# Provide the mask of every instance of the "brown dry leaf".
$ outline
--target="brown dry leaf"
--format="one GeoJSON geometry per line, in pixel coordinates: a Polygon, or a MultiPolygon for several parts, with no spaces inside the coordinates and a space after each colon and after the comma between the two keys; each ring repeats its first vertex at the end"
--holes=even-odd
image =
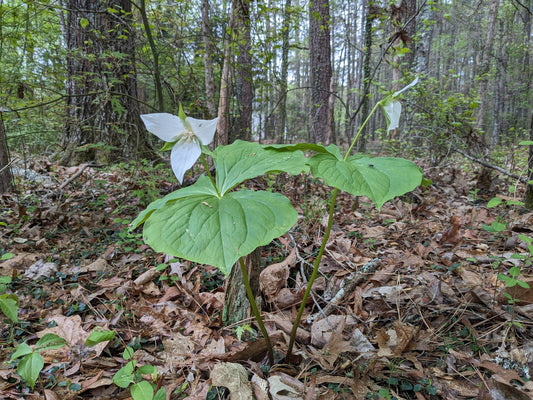
{"type": "Polygon", "coordinates": [[[350,327],[356,324],[356,322],[354,318],[350,316],[340,315],[330,315],[325,318],[313,322],[311,326],[311,344],[319,348],[324,347],[330,340],[333,334],[340,329],[342,330],[346,326],[350,327]]]}
{"type": "Polygon", "coordinates": [[[460,230],[461,226],[465,223],[464,217],[456,216],[452,216],[451,221],[452,225],[447,231],[443,233],[441,238],[439,241],[439,245],[447,245],[456,246],[463,240],[463,236],[460,230]]]}
{"type": "Polygon", "coordinates": [[[268,379],[269,384],[270,388],[270,393],[273,399],[278,400],[299,400],[304,398],[305,392],[305,385],[297,379],[289,375],[282,372],[274,372],[268,379]]]}
{"type": "Polygon", "coordinates": [[[168,339],[164,339],[163,342],[164,350],[158,355],[167,363],[179,363],[183,361],[192,354],[195,346],[191,338],[176,332],[177,333],[172,333],[172,337],[168,339]]]}
{"type": "Polygon", "coordinates": [[[529,285],[529,288],[524,288],[518,285],[511,287],[506,287],[501,290],[508,293],[514,298],[520,300],[518,304],[521,306],[533,304],[533,279],[526,279],[522,278],[521,280],[529,285]]]}
{"type": "Polygon", "coordinates": [[[391,337],[388,331],[384,328],[382,328],[377,331],[376,338],[377,343],[379,348],[377,353],[378,357],[389,357],[393,355],[393,352],[391,348],[391,337]]]}
{"type": "Polygon", "coordinates": [[[228,388],[231,394],[231,400],[247,400],[252,399],[252,392],[246,369],[241,364],[225,362],[226,363],[219,363],[214,366],[210,374],[210,378],[213,386],[222,386],[228,388]]]}
{"type": "Polygon", "coordinates": [[[53,391],[48,389],[44,389],[44,396],[45,400],[59,400],[59,397],[53,391]]]}
{"type": "Polygon", "coordinates": [[[296,262],[296,251],[294,248],[284,261],[266,267],[260,274],[260,289],[268,302],[272,302],[281,289],[285,287],[289,276],[290,268],[296,262]]]}
{"type": "Polygon", "coordinates": [[[219,291],[214,293],[210,292],[202,292],[197,295],[201,301],[201,305],[206,306],[206,311],[209,311],[210,309],[217,310],[221,310],[224,306],[224,292],[219,291]]]}
{"type": "MultiPolygon", "coordinates": [[[[58,325],[52,328],[48,328],[36,333],[37,337],[41,337],[47,333],[53,333],[65,339],[71,351],[73,350],[81,359],[98,357],[105,348],[109,341],[101,342],[94,346],[90,347],[85,346],[85,342],[90,332],[85,331],[81,324],[81,317],[78,315],[68,317],[61,315],[57,315],[46,318],[47,323],[54,322],[58,325]]],[[[65,357],[65,347],[55,350],[48,350],[43,352],[43,356],[46,354],[53,358],[62,356],[65,357]]],[[[69,351],[69,357],[72,355],[69,351]]]]}
{"type": "Polygon", "coordinates": [[[394,326],[396,333],[397,341],[396,346],[394,349],[394,355],[398,356],[410,347],[412,341],[416,336],[418,332],[418,328],[401,322],[398,320],[394,322],[394,326]]]}

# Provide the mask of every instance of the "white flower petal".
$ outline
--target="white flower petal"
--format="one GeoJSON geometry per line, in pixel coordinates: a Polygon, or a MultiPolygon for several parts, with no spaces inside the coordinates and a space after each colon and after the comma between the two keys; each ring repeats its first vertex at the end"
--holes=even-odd
{"type": "Polygon", "coordinates": [[[395,129],[399,126],[399,121],[401,113],[402,107],[401,102],[393,100],[383,106],[384,111],[386,114],[388,122],[388,131],[395,129]]]}
{"type": "Polygon", "coordinates": [[[185,128],[182,120],[177,116],[167,113],[155,113],[149,114],[140,115],[148,131],[159,137],[161,139],[167,142],[171,142],[176,140],[177,136],[185,131],[185,128]]]}
{"type": "Polygon", "coordinates": [[[195,140],[190,141],[181,141],[177,143],[172,149],[170,157],[172,169],[180,184],[183,182],[183,177],[186,171],[192,167],[202,152],[199,143],[195,140]]]}
{"type": "Polygon", "coordinates": [[[413,80],[413,81],[402,89],[398,91],[393,94],[393,98],[397,96],[403,92],[417,84],[419,79],[418,76],[413,80]]]}
{"type": "Polygon", "coordinates": [[[188,117],[186,120],[190,125],[193,132],[200,140],[203,145],[207,145],[211,143],[214,137],[217,125],[218,118],[210,120],[200,120],[188,117]]]}

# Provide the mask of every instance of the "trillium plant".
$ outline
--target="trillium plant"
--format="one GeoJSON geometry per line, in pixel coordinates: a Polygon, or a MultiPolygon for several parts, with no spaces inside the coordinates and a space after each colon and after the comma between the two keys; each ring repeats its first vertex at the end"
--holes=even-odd
{"type": "Polygon", "coordinates": [[[259,246],[267,245],[274,239],[288,232],[297,222],[298,214],[288,198],[278,193],[244,189],[241,184],[245,181],[269,173],[284,172],[290,174],[310,173],[334,189],[330,201],[327,227],[294,324],[286,356],[291,355],[298,327],[330,234],[338,191],[342,190],[356,196],[366,195],[380,209],[385,202],[414,189],[422,183],[422,171],[412,162],[401,158],[383,157],[372,157],[362,154],[349,155],[365,125],[378,106],[384,107],[389,129],[395,129],[398,125],[401,108],[398,98],[402,92],[417,83],[416,79],[402,90],[388,96],[378,103],[363,123],[344,157],[337,145],[324,146],[320,144],[306,143],[282,145],[262,145],[238,140],[229,145],[219,146],[212,152],[205,146],[213,140],[217,120],[204,121],[186,117],[181,107],[178,117],[168,114],[150,114],[141,116],[148,130],[167,142],[164,149],[171,148],[171,165],[177,178],[181,183],[185,172],[201,155],[207,175],[201,175],[193,185],[179,189],[151,203],[132,223],[132,229],[144,224],[143,233],[144,241],[156,251],[198,263],[216,266],[227,278],[236,262],[240,266],[253,313],[267,344],[269,360],[273,364],[272,346],[250,287],[243,258],[259,246]],[[216,171],[214,178],[209,172],[205,156],[210,156],[216,171]],[[306,158],[304,152],[312,155],[306,158]]]}

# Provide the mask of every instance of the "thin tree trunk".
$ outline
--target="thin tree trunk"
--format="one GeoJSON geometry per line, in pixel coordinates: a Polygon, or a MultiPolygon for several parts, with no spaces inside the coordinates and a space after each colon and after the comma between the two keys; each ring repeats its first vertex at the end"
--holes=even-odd
{"type": "Polygon", "coordinates": [[[332,75],[331,60],[330,26],[329,7],[329,0],[311,0],[309,8],[309,29],[310,73],[311,95],[311,129],[314,142],[318,143],[329,144],[328,141],[332,138],[331,128],[329,121],[329,101],[330,87],[332,75]]]}
{"type": "Polygon", "coordinates": [[[213,44],[211,36],[209,13],[209,0],[202,0],[202,36],[204,47],[204,59],[205,79],[206,103],[210,118],[214,117],[217,113],[217,110],[215,98],[215,91],[216,93],[213,66],[213,44]]]}
{"type": "Polygon", "coordinates": [[[229,139],[237,139],[249,141],[251,139],[252,119],[253,85],[252,68],[251,45],[250,18],[250,0],[235,0],[236,4],[235,13],[235,26],[234,39],[238,48],[238,52],[235,69],[235,74],[236,112],[237,116],[234,130],[235,134],[229,139]]]}
{"type": "MultiPolygon", "coordinates": [[[[533,209],[533,187],[532,183],[527,185],[525,200],[524,203],[525,207],[529,209],[533,209]]],[[[533,145],[530,145],[529,148],[528,167],[529,171],[529,181],[533,181],[533,145]]],[[[530,140],[533,140],[533,113],[531,114],[530,135],[530,140]]]]}
{"type": "Polygon", "coordinates": [[[286,109],[288,81],[288,65],[289,43],[289,34],[291,26],[290,20],[291,16],[291,0],[286,0],[285,2],[283,27],[282,38],[282,46],[281,79],[280,85],[281,97],[279,108],[279,118],[280,142],[285,142],[286,138],[286,120],[287,114],[286,109]]]}
{"type": "Polygon", "coordinates": [[[153,64],[154,86],[156,94],[157,102],[157,108],[159,112],[164,112],[163,89],[161,81],[161,76],[159,62],[159,53],[154,40],[153,37],[146,11],[146,0],[140,0],[140,4],[138,8],[142,19],[143,25],[145,32],[150,48],[152,54],[153,64]]]}
{"type": "Polygon", "coordinates": [[[3,120],[3,114],[0,110],[0,194],[9,192],[13,189],[12,182],[12,176],[11,172],[9,151],[7,143],[7,138],[5,132],[3,120]]]}
{"type": "MultiPolygon", "coordinates": [[[[229,118],[232,83],[233,57],[233,48],[231,40],[232,33],[230,33],[226,38],[225,42],[224,59],[222,72],[217,117],[218,115],[217,132],[215,142],[216,146],[223,145],[227,145],[229,142],[229,133],[230,123],[229,118]]],[[[231,32],[233,31],[234,25],[235,3],[233,3],[231,9],[227,31],[231,32]]]]}
{"type": "Polygon", "coordinates": [[[485,40],[483,45],[482,58],[479,74],[479,87],[478,92],[480,99],[480,103],[476,118],[476,129],[483,130],[485,114],[489,104],[488,87],[488,74],[491,68],[492,53],[496,28],[496,21],[497,19],[500,0],[492,0],[489,9],[485,40]]]}

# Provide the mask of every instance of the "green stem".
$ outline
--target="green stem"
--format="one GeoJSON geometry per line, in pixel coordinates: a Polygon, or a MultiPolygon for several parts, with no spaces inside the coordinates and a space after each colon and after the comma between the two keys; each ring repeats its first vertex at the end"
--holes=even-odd
{"type": "Polygon", "coordinates": [[[318,273],[320,262],[330,235],[331,228],[333,223],[333,219],[336,199],[338,194],[339,189],[335,188],[330,201],[328,221],[326,229],[319,252],[315,261],[313,270],[308,283],[295,321],[291,333],[287,353],[287,357],[290,357],[294,344],[298,327],[305,308],[306,302],[312,288],[313,283],[318,273]]]}
{"type": "Polygon", "coordinates": [[[359,137],[370,118],[379,106],[381,105],[382,101],[380,101],[376,103],[376,104],[365,120],[360,127],[357,133],[352,142],[350,147],[347,152],[344,158],[345,162],[355,144],[358,138],[359,137]]]}
{"type": "MultiPolygon", "coordinates": [[[[298,327],[306,305],[307,299],[311,291],[315,279],[318,274],[319,266],[329,238],[334,216],[335,204],[339,189],[335,188],[330,201],[329,208],[328,222],[321,245],[319,252],[315,260],[312,272],[297,315],[291,333],[287,353],[287,357],[291,356],[295,340],[298,327]]],[[[358,138],[371,117],[376,110],[382,103],[381,101],[375,105],[359,129],[352,142],[343,160],[346,161],[358,138]]]]}
{"type": "Polygon", "coordinates": [[[213,177],[210,172],[207,162],[205,158],[204,153],[201,153],[201,159],[207,174],[209,177],[214,187],[217,192],[218,197],[220,197],[220,193],[213,177]]]}
{"type": "Polygon", "coordinates": [[[250,285],[249,278],[246,267],[242,256],[239,261],[244,283],[249,301],[252,309],[252,311],[262,333],[266,343],[268,354],[269,362],[271,366],[274,365],[273,347],[269,336],[264,324],[259,310],[257,305],[250,285]]]}

